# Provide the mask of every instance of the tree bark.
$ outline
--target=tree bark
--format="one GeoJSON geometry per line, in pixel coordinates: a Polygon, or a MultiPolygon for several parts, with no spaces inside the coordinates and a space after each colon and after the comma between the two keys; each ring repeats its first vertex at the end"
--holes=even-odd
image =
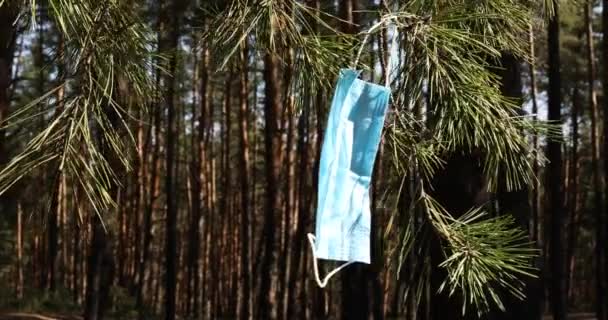
{"type": "MultiPolygon", "coordinates": [[[[602,260],[596,260],[605,264],[606,255],[604,246],[606,243],[604,222],[605,210],[603,200],[603,186],[601,177],[600,154],[600,138],[598,130],[598,105],[595,87],[596,71],[593,32],[593,25],[592,14],[594,1],[586,1],[584,5],[585,7],[585,21],[586,27],[585,32],[586,40],[587,80],[589,103],[591,119],[592,170],[593,182],[593,195],[595,214],[597,220],[596,229],[596,235],[598,240],[603,239],[602,241],[596,241],[596,257],[604,256],[602,260]]],[[[606,291],[606,271],[598,263],[596,272],[598,283],[602,283],[601,287],[598,286],[598,292],[606,291]]],[[[575,245],[576,242],[572,238],[571,245],[575,245]]],[[[604,303],[597,301],[602,304],[608,303],[606,299],[604,303]]]]}
{"type": "Polygon", "coordinates": [[[305,108],[298,122],[298,133],[297,150],[296,154],[299,155],[298,168],[298,173],[297,196],[300,202],[295,229],[295,242],[291,249],[292,261],[293,269],[290,273],[287,285],[290,292],[291,292],[287,300],[287,308],[286,319],[293,319],[297,313],[301,314],[302,310],[298,308],[296,300],[298,287],[297,282],[299,275],[303,272],[300,268],[302,255],[304,248],[305,233],[308,222],[308,218],[311,214],[311,206],[312,200],[311,193],[308,187],[309,166],[308,165],[310,152],[308,143],[309,139],[309,119],[310,115],[309,108],[305,108]]]}
{"type": "MultiPolygon", "coordinates": [[[[145,319],[144,308],[144,289],[146,284],[145,269],[150,259],[151,251],[150,247],[152,242],[152,218],[154,211],[154,206],[155,200],[159,197],[160,185],[159,173],[160,169],[160,165],[161,123],[161,109],[159,103],[153,103],[152,126],[148,128],[153,132],[154,138],[152,148],[152,158],[150,164],[150,176],[146,183],[149,187],[144,207],[142,232],[143,230],[143,234],[141,254],[138,265],[138,270],[139,278],[137,292],[136,305],[138,309],[138,316],[140,320],[145,319]]],[[[161,77],[159,69],[155,70],[155,89],[160,92],[160,83],[161,77]]],[[[160,50],[161,43],[159,35],[158,45],[160,50]]],[[[161,21],[159,17],[158,25],[160,30],[161,21]]],[[[149,137],[147,141],[153,141],[149,137]]],[[[148,136],[152,135],[149,131],[148,136]]]]}
{"type": "MultiPolygon", "coordinates": [[[[192,152],[191,157],[190,174],[191,188],[190,197],[191,215],[189,224],[187,278],[187,290],[186,311],[189,316],[198,317],[198,296],[200,283],[199,270],[200,246],[200,226],[202,205],[201,190],[201,153],[199,148],[203,147],[198,143],[201,137],[197,134],[196,126],[198,103],[197,99],[198,85],[200,73],[199,66],[200,63],[205,63],[204,58],[201,62],[195,54],[194,61],[194,72],[192,93],[193,99],[191,114],[191,144],[192,152]]],[[[203,123],[199,121],[199,129],[203,127],[203,123]]],[[[199,98],[204,99],[204,97],[199,98]]]]}
{"type": "MultiPolygon", "coordinates": [[[[533,63],[529,63],[530,83],[530,97],[532,105],[532,112],[533,120],[536,124],[538,118],[537,114],[538,112],[537,95],[536,72],[534,63],[536,54],[535,51],[535,43],[533,26],[530,22],[529,29],[529,35],[530,55],[533,59],[533,63]]],[[[540,197],[540,183],[539,179],[534,179],[534,186],[532,194],[532,204],[531,227],[530,235],[532,240],[537,242],[538,247],[542,248],[542,236],[539,227],[540,214],[541,212],[539,203],[540,197]]],[[[535,176],[539,177],[540,173],[538,154],[538,136],[534,134],[533,139],[534,156],[533,169],[535,176]]]]}
{"type": "MultiPolygon", "coordinates": [[[[598,320],[608,320],[608,269],[607,254],[605,249],[608,242],[608,227],[606,224],[606,213],[601,211],[596,211],[596,219],[595,223],[597,227],[596,252],[596,273],[597,279],[595,279],[596,285],[596,314],[598,320]]],[[[608,186],[608,99],[604,98],[603,101],[604,108],[603,119],[604,167],[604,176],[603,182],[604,186],[608,186]]],[[[602,31],[604,35],[608,35],[608,0],[603,0],[602,19],[602,31]]],[[[603,62],[602,69],[602,82],[603,96],[608,98],[608,68],[608,64],[603,62]]],[[[604,61],[608,61],[608,41],[602,41],[602,54],[604,61]]],[[[604,188],[604,208],[608,209],[608,188],[604,188]]]]}
{"type": "MultiPolygon", "coordinates": [[[[550,257],[551,279],[550,298],[554,320],[566,320],[567,299],[565,289],[565,268],[563,239],[562,238],[564,221],[562,167],[561,142],[553,139],[547,142],[547,156],[550,162],[547,169],[548,203],[551,216],[550,237],[551,242],[550,249],[550,257]]],[[[562,124],[561,113],[561,88],[560,65],[559,22],[559,8],[558,1],[554,0],[555,14],[548,23],[548,76],[549,80],[548,95],[548,120],[560,125],[562,124]]]]}
{"type": "Polygon", "coordinates": [[[24,283],[23,262],[23,220],[22,218],[23,214],[21,204],[18,204],[17,213],[17,221],[16,244],[17,265],[16,280],[16,294],[18,300],[23,298],[24,283]]]}
{"type": "MultiPolygon", "coordinates": [[[[8,1],[0,7],[0,167],[2,167],[8,160],[5,142],[5,136],[6,132],[3,128],[5,121],[8,117],[10,104],[9,88],[12,82],[12,67],[15,48],[15,42],[17,35],[14,22],[19,10],[19,1],[8,1]]],[[[13,213],[15,209],[15,203],[14,198],[10,193],[5,193],[0,196],[0,212],[13,213]]]]}
{"type": "Polygon", "coordinates": [[[268,52],[264,57],[265,104],[264,113],[265,124],[264,131],[266,188],[265,201],[265,215],[263,232],[265,252],[261,268],[262,272],[260,290],[261,298],[259,319],[275,319],[277,315],[276,281],[278,276],[276,266],[278,248],[276,244],[275,230],[277,225],[276,221],[277,215],[281,208],[278,189],[281,159],[281,136],[278,131],[279,127],[281,102],[281,88],[279,72],[279,58],[268,52]]]}
{"type": "Polygon", "coordinates": [[[104,319],[105,312],[109,305],[110,295],[110,289],[114,275],[114,260],[111,249],[109,236],[103,226],[101,219],[98,215],[91,216],[91,224],[92,236],[89,254],[87,261],[87,276],[86,297],[84,319],[91,320],[104,319]]]}
{"type": "MultiPolygon", "coordinates": [[[[210,198],[208,184],[210,179],[208,169],[208,162],[207,155],[211,150],[208,152],[208,139],[210,127],[211,112],[208,112],[209,107],[208,80],[208,72],[207,68],[208,60],[208,48],[203,48],[201,56],[200,82],[200,106],[198,135],[198,157],[199,163],[197,175],[200,183],[200,189],[198,197],[202,205],[200,215],[203,222],[203,234],[202,238],[203,242],[202,248],[203,254],[203,259],[201,268],[202,272],[202,284],[200,289],[202,301],[202,313],[203,317],[210,317],[205,311],[210,309],[207,306],[207,293],[206,288],[208,281],[206,281],[208,272],[204,271],[208,270],[207,263],[208,256],[206,249],[209,245],[208,236],[209,224],[203,213],[204,209],[208,214],[210,207],[208,203],[210,198]]],[[[197,289],[196,294],[200,293],[197,289]]]]}
{"type": "MultiPolygon", "coordinates": [[[[7,3],[0,7],[0,126],[2,126],[9,113],[9,108],[10,102],[8,94],[8,90],[11,84],[11,73],[15,46],[16,32],[14,22],[18,10],[18,6],[15,2],[7,3]]],[[[0,164],[5,163],[7,159],[4,142],[5,138],[5,130],[0,128],[0,164]]]]}
{"type": "Polygon", "coordinates": [[[249,55],[247,43],[244,41],[241,56],[240,85],[239,131],[240,147],[239,153],[240,169],[240,182],[241,192],[240,196],[241,212],[240,230],[241,242],[241,254],[240,258],[241,262],[241,287],[240,312],[240,319],[245,320],[250,319],[250,280],[251,267],[249,250],[250,246],[249,223],[250,225],[249,206],[249,177],[250,173],[249,166],[248,118],[248,61],[249,55]]]}
{"type": "Polygon", "coordinates": [[[578,86],[576,84],[572,94],[572,113],[571,117],[572,127],[572,147],[569,174],[570,180],[568,188],[569,199],[567,208],[569,213],[569,217],[567,234],[566,259],[568,266],[566,269],[566,279],[565,290],[569,298],[572,285],[572,281],[573,275],[571,267],[574,259],[574,254],[577,236],[577,224],[579,208],[579,189],[578,185],[579,179],[579,130],[578,126],[580,109],[578,86]]]}
{"type": "MultiPolygon", "coordinates": [[[[177,262],[177,206],[175,188],[176,182],[175,167],[176,138],[177,134],[174,122],[176,113],[175,94],[175,77],[165,77],[166,91],[164,95],[164,100],[167,105],[167,120],[165,166],[166,174],[165,180],[166,214],[165,231],[166,235],[165,250],[164,317],[167,320],[174,320],[176,316],[177,262]]],[[[170,19],[168,16],[168,12],[161,10],[161,21],[170,21],[170,25],[167,25],[168,34],[167,45],[167,49],[172,51],[169,60],[168,70],[171,75],[175,75],[177,67],[177,55],[179,36],[179,19],[178,4],[179,0],[172,0],[172,14],[170,19]]]]}

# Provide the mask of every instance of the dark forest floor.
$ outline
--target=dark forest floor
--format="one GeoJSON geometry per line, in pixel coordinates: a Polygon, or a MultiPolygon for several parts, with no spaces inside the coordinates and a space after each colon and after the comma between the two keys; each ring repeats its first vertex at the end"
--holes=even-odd
{"type": "MultiPolygon", "coordinates": [[[[71,316],[66,316],[49,314],[45,314],[21,312],[9,312],[5,313],[0,313],[0,320],[81,320],[81,317],[71,316]]],[[[577,313],[569,315],[568,320],[596,320],[594,313],[577,313]]],[[[550,320],[553,318],[550,316],[545,316],[542,320],[550,320]]]]}
{"type": "Polygon", "coordinates": [[[0,313],[0,320],[80,320],[83,318],[72,316],[66,316],[51,314],[45,314],[22,312],[9,312],[5,313],[0,313]]]}
{"type": "MultiPolygon", "coordinates": [[[[570,320],[595,320],[596,318],[594,313],[573,313],[575,314],[570,314],[568,318],[570,320]]],[[[542,319],[545,320],[551,320],[554,318],[551,316],[546,316],[542,319]]]]}

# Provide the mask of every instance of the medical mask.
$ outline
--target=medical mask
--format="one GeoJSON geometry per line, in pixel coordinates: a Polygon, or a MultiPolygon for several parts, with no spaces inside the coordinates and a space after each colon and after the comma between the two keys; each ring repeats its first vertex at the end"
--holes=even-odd
{"type": "Polygon", "coordinates": [[[382,131],[390,97],[390,88],[358,79],[360,71],[352,69],[341,69],[331,106],[323,143],[319,167],[318,196],[316,216],[316,235],[308,234],[314,259],[314,268],[316,280],[320,287],[324,287],[332,276],[346,266],[355,262],[370,264],[371,215],[370,210],[370,191],[371,177],[381,138],[382,131]],[[319,276],[317,259],[342,261],[346,262],[332,271],[322,280],[319,276]]]}

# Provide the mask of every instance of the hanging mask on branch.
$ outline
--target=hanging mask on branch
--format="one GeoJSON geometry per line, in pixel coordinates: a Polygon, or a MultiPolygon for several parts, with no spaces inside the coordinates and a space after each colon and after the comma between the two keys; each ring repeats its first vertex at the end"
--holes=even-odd
{"type": "MultiPolygon", "coordinates": [[[[370,264],[371,213],[370,208],[370,191],[371,177],[381,138],[385,118],[390,98],[389,75],[387,71],[384,86],[357,79],[361,72],[355,69],[363,48],[362,45],[352,69],[341,69],[333,98],[323,142],[319,167],[318,194],[315,235],[309,233],[308,237],[313,255],[313,264],[316,281],[321,288],[325,287],[329,279],[343,268],[355,262],[370,264]],[[321,280],[319,273],[317,259],[343,261],[344,263],[330,272],[321,280]]],[[[392,51],[386,64],[392,69],[391,61],[395,47],[396,32],[393,32],[392,51]]],[[[368,31],[364,44],[374,28],[378,28],[383,24],[377,24],[368,31]]]]}

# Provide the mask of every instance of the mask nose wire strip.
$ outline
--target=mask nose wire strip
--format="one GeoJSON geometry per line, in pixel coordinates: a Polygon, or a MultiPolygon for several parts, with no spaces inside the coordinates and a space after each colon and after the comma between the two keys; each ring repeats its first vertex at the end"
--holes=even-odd
{"type": "Polygon", "coordinates": [[[317,259],[315,245],[315,241],[316,239],[314,234],[308,233],[307,235],[310,245],[312,251],[313,259],[313,264],[315,279],[320,288],[324,288],[327,284],[330,278],[332,277],[341,270],[351,264],[355,261],[350,261],[343,264],[339,266],[327,274],[323,280],[320,279],[317,259]]]}

